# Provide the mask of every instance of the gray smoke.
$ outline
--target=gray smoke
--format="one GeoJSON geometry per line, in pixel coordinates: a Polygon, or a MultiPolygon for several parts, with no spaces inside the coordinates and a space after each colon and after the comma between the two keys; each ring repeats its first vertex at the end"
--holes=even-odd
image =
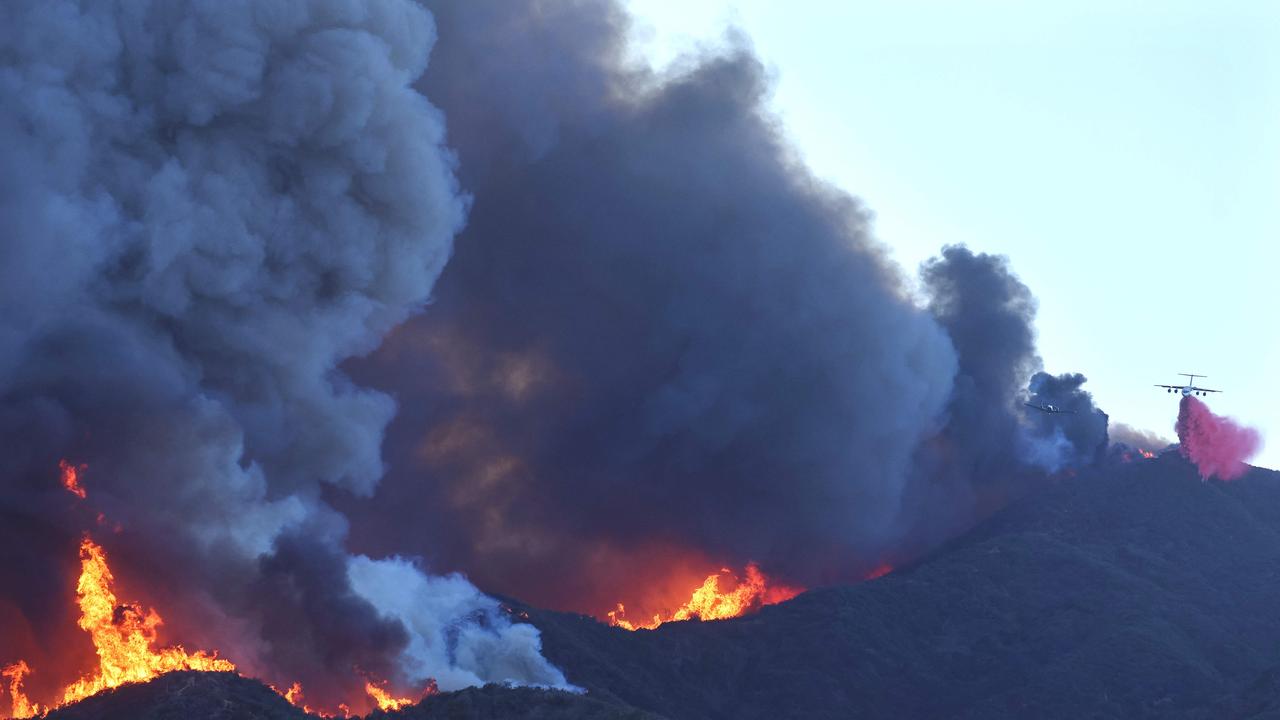
{"type": "Polygon", "coordinates": [[[1109,416],[1094,405],[1092,395],[1081,388],[1088,378],[1076,372],[1056,376],[1041,372],[1032,377],[1029,384],[1030,402],[1041,406],[1050,404],[1071,412],[1054,415],[1047,415],[1036,412],[1029,415],[1032,419],[1034,436],[1055,438],[1060,451],[1056,463],[1046,469],[1053,471],[1068,465],[1077,466],[1091,464],[1103,459],[1108,443],[1109,416]]]}
{"type": "Polygon", "coordinates": [[[932,304],[917,308],[870,230],[869,214],[856,199],[816,178],[799,163],[766,105],[766,72],[743,40],[732,37],[720,51],[686,59],[668,74],[625,64],[626,18],[614,2],[523,3],[469,0],[429,3],[441,26],[441,41],[421,85],[449,116],[463,182],[476,203],[429,312],[399,330],[372,358],[351,366],[357,378],[395,393],[403,407],[389,434],[390,476],[373,500],[347,499],[356,546],[379,553],[410,547],[491,587],[541,604],[600,612],[627,590],[695,551],[713,563],[761,562],[766,571],[810,584],[857,577],[906,545],[947,536],[1043,473],[1017,452],[1027,380],[1039,369],[1032,328],[1035,301],[1002,260],[953,247],[923,271],[932,304]]]}
{"type": "Polygon", "coordinates": [[[216,644],[245,668],[284,682],[300,680],[320,703],[363,683],[356,673],[403,669],[397,680],[447,679],[563,684],[563,678],[538,655],[538,637],[497,617],[497,605],[459,579],[449,581],[469,600],[410,625],[367,585],[352,586],[348,564],[398,574],[406,584],[433,581],[401,560],[348,559],[343,547],[348,524],[325,500],[326,491],[370,495],[383,472],[379,445],[396,405],[388,395],[355,385],[337,365],[376,347],[383,335],[423,306],[463,223],[466,201],[459,191],[440,113],[410,84],[423,73],[436,34],[431,15],[407,0],[197,1],[162,2],[17,0],[0,5],[0,434],[1,588],[29,631],[2,638],[0,663],[37,650],[20,637],[53,637],[65,616],[41,608],[71,605],[77,535],[89,528],[117,559],[122,576],[144,565],[171,629],[216,644]],[[461,627],[463,642],[485,643],[485,650],[408,654],[434,624],[461,627]],[[87,464],[88,501],[80,505],[56,481],[59,458],[87,464]],[[60,581],[24,584],[29,556],[67,571],[60,581]],[[106,517],[103,529],[85,521],[99,511],[106,517]]]}

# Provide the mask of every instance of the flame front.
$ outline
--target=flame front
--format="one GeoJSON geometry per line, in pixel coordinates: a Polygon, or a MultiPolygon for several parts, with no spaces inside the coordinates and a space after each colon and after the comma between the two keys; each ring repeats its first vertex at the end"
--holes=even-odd
{"type": "Polygon", "coordinates": [[[119,603],[112,589],[113,578],[101,548],[86,537],[79,548],[82,567],[76,591],[81,614],[78,625],[91,635],[99,660],[98,672],[74,682],[64,690],[62,703],[67,704],[125,683],[146,681],[168,672],[179,670],[234,671],[236,666],[229,661],[201,651],[189,655],[180,645],[155,649],[156,631],[163,621],[154,610],[143,611],[140,605],[119,603]]]}
{"type": "Polygon", "coordinates": [[[365,687],[365,691],[374,701],[380,710],[387,711],[398,710],[403,707],[411,704],[415,701],[409,698],[396,698],[384,688],[378,686],[371,682],[366,682],[365,687]]]}
{"type": "MultiPolygon", "coordinates": [[[[113,589],[114,580],[103,548],[86,537],[80,547],[81,571],[75,588],[80,614],[77,625],[90,634],[98,659],[97,670],[65,687],[60,700],[54,707],[61,707],[123,684],[149,681],[165,673],[182,670],[209,671],[236,671],[235,664],[212,653],[200,651],[189,653],[179,645],[157,647],[157,630],[164,622],[156,610],[143,608],[139,603],[120,603],[113,589]]],[[[23,688],[24,679],[32,671],[25,661],[19,660],[0,670],[11,699],[10,718],[23,719],[44,715],[51,709],[29,700],[23,688]]],[[[369,681],[365,689],[376,705],[383,710],[395,710],[414,703],[412,699],[395,697],[379,684],[369,681]]],[[[285,691],[272,687],[288,701],[308,713],[329,717],[333,715],[312,708],[302,703],[303,687],[295,682],[285,691]]],[[[429,682],[422,696],[438,693],[434,681],[429,682]]],[[[350,717],[350,707],[340,703],[339,709],[343,717],[350,717]]],[[[64,479],[69,468],[74,479],[76,467],[65,465],[64,479]]]]}
{"type": "Polygon", "coordinates": [[[616,610],[608,612],[609,624],[626,630],[653,629],[666,622],[687,620],[696,618],[705,621],[727,619],[740,616],[761,606],[779,603],[792,598],[801,593],[803,589],[773,583],[761,572],[755,563],[749,563],[746,567],[746,578],[738,582],[732,590],[721,590],[720,583],[721,577],[732,577],[731,571],[727,567],[708,576],[685,603],[667,617],[655,614],[650,622],[632,622],[625,618],[625,606],[619,602],[616,610]]]}

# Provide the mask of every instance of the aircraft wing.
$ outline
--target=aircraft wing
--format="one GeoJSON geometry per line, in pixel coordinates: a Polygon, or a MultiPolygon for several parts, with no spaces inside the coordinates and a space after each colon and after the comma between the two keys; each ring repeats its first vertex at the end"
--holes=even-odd
{"type": "Polygon", "coordinates": [[[1203,392],[1209,392],[1213,393],[1222,392],[1221,390],[1216,390],[1197,387],[1192,386],[1194,387],[1190,388],[1194,391],[1203,392]]]}
{"type": "Polygon", "coordinates": [[[1170,389],[1174,389],[1181,390],[1184,386],[1165,385],[1161,384],[1156,384],[1153,386],[1160,387],[1170,389]]]}

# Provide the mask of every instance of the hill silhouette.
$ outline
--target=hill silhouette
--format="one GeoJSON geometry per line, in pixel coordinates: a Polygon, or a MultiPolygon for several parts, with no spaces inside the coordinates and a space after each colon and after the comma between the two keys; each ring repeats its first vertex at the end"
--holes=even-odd
{"type": "Polygon", "coordinates": [[[1159,458],[1084,472],[1009,508],[979,528],[913,566],[856,586],[814,590],[751,617],[712,623],[685,622],[634,633],[603,626],[586,617],[530,610],[531,621],[544,631],[544,651],[577,685],[674,718],[769,718],[1222,717],[1223,707],[1243,710],[1246,696],[1265,708],[1266,686],[1238,698],[1280,659],[1280,474],[1256,468],[1232,483],[1202,482],[1191,465],[1171,451],[1159,458]]]}
{"type": "MultiPolygon", "coordinates": [[[[184,671],[166,674],[146,683],[125,685],[50,713],[46,720],[313,720],[317,716],[304,713],[261,682],[227,672],[202,672],[184,671]]],[[[365,717],[376,720],[663,720],[655,715],[571,693],[530,688],[513,688],[490,685],[428,697],[416,705],[392,712],[376,711],[365,717]]]]}
{"type": "MultiPolygon", "coordinates": [[[[1062,481],[1006,509],[978,528],[911,566],[855,586],[817,589],[748,617],[725,621],[668,623],[652,631],[627,632],[579,615],[539,610],[512,603],[514,617],[525,617],[543,631],[544,651],[586,695],[491,686],[435,696],[399,713],[404,718],[675,719],[858,718],[1280,718],[1280,473],[1255,468],[1233,483],[1202,482],[1191,465],[1171,451],[1158,458],[1097,469],[1062,481]]],[[[51,714],[52,720],[113,720],[117,718],[250,718],[294,720],[305,716],[260,683],[224,673],[174,673],[144,685],[125,687],[51,714]]]]}

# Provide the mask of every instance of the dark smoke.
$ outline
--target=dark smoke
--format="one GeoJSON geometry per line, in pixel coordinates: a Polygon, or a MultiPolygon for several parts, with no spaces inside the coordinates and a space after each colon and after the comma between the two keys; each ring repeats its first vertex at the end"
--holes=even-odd
{"type": "Polygon", "coordinates": [[[1039,436],[1053,438],[1055,445],[1061,449],[1058,465],[1085,465],[1103,460],[1108,443],[1109,418],[1106,413],[1095,407],[1091,394],[1081,388],[1087,380],[1084,375],[1077,373],[1060,374],[1056,376],[1041,372],[1032,377],[1029,385],[1030,402],[1041,405],[1050,404],[1072,412],[1055,416],[1033,414],[1039,436]],[[1064,442],[1057,442],[1060,437],[1064,442]]]}
{"type": "Polygon", "coordinates": [[[147,581],[137,592],[167,597],[161,609],[174,636],[210,640],[245,669],[285,683],[298,679],[319,702],[360,681],[355,672],[400,667],[399,681],[466,674],[484,680],[559,683],[563,678],[538,656],[537,639],[501,620],[496,602],[479,596],[432,621],[464,629],[484,622],[486,643],[507,647],[511,662],[482,666],[501,652],[443,654],[433,667],[410,655],[421,632],[385,598],[351,585],[349,564],[382,562],[414,584],[422,573],[403,561],[348,558],[342,549],[347,522],[322,500],[325,487],[368,496],[383,472],[379,445],[395,405],[387,395],[357,386],[336,368],[342,360],[375,348],[384,333],[424,305],[465,214],[439,112],[409,85],[425,68],[435,31],[430,15],[411,2],[177,0],[160,3],[17,0],[0,5],[0,445],[0,560],[0,664],[25,655],[41,678],[74,670],[40,665],[63,641],[74,599],[75,545],[86,530],[106,544],[120,576],[147,581]],[[83,504],[59,486],[60,458],[88,464],[83,504]]]}
{"type": "MultiPolygon", "coordinates": [[[[611,1],[538,4],[472,0],[432,3],[442,37],[421,87],[449,116],[463,183],[476,202],[429,312],[404,327],[354,374],[397,395],[403,407],[389,434],[390,478],[371,502],[350,501],[357,545],[380,552],[409,546],[492,587],[533,601],[578,609],[608,607],[620,588],[693,548],[717,563],[760,562],[766,571],[807,583],[856,577],[905,544],[944,537],[1045,472],[1024,448],[1052,439],[1052,430],[1024,420],[1027,379],[1040,368],[1031,327],[1036,302],[1001,259],[954,247],[923,270],[931,306],[916,307],[870,232],[868,215],[857,200],[815,178],[798,162],[765,105],[769,89],[760,62],[740,39],[667,75],[625,65],[625,18],[611,1]]],[[[1093,452],[1093,444],[1067,453],[1072,458],[1093,452]]]]}
{"type": "MultiPolygon", "coordinates": [[[[77,636],[69,619],[76,542],[85,530],[105,544],[121,577],[165,613],[172,638],[222,650],[249,672],[306,686],[309,700],[330,705],[363,683],[358,674],[393,672],[402,684],[434,676],[444,690],[493,680],[563,685],[564,677],[540,656],[537,630],[510,622],[461,575],[428,575],[424,567],[465,570],[486,587],[565,608],[606,609],[630,583],[682,564],[759,562],[767,572],[805,584],[858,578],[885,560],[941,541],[1060,468],[1096,453],[1100,416],[1072,376],[1026,383],[1042,367],[1033,342],[1034,298],[1001,258],[950,246],[921,273],[929,303],[921,308],[871,232],[869,214],[856,199],[814,177],[798,160],[768,110],[766,72],[742,38],[663,75],[624,63],[626,16],[613,0],[552,3],[480,0],[428,3],[437,20],[405,0],[182,0],[149,4],[23,0],[0,8],[0,457],[0,663],[25,656],[37,670],[77,636]],[[1028,417],[1023,399],[1054,396],[1086,411],[1076,419],[1028,417]],[[56,471],[60,458],[87,464],[84,502],[60,488],[56,471]],[[475,201],[447,271],[441,274],[469,202],[458,182],[475,201]],[[432,298],[430,311],[392,332],[432,298]]],[[[46,669],[67,681],[83,668],[46,669]]]]}

